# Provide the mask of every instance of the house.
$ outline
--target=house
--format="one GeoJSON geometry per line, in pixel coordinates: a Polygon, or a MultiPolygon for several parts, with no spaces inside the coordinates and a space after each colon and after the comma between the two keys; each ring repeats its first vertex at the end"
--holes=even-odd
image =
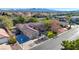
{"type": "Polygon", "coordinates": [[[40,32],[44,32],[45,31],[45,27],[44,23],[28,23],[28,26],[39,31],[40,32]]]}
{"type": "Polygon", "coordinates": [[[44,18],[50,15],[48,14],[50,13],[39,12],[41,13],[37,12],[35,12],[31,14],[33,15],[31,16],[39,18],[44,18]]]}
{"type": "Polygon", "coordinates": [[[69,24],[69,23],[66,19],[60,18],[62,19],[59,19],[61,25],[64,26],[68,26],[69,24]]]}
{"type": "Polygon", "coordinates": [[[7,43],[8,43],[9,35],[8,34],[4,29],[0,28],[0,44],[7,43]]]}
{"type": "Polygon", "coordinates": [[[59,16],[58,19],[59,20],[61,25],[64,26],[68,26],[69,24],[68,20],[67,20],[66,16],[59,16]]]}
{"type": "Polygon", "coordinates": [[[72,16],[71,19],[72,23],[77,24],[79,24],[79,16],[72,16]]]}
{"type": "Polygon", "coordinates": [[[30,27],[26,24],[17,24],[16,27],[18,29],[22,32],[24,32],[22,33],[31,39],[34,39],[39,37],[39,31],[36,30],[30,27]]]}

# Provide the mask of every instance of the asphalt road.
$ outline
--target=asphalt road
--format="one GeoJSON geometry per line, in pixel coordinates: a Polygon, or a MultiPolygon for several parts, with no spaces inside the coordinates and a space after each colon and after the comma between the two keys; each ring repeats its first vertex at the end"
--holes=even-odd
{"type": "Polygon", "coordinates": [[[61,42],[65,40],[74,40],[78,38],[79,38],[79,28],[77,26],[76,28],[70,29],[70,30],[63,33],[57,36],[56,38],[48,40],[49,41],[46,41],[43,43],[32,48],[31,50],[61,50],[62,46],[61,47],[61,42]]]}

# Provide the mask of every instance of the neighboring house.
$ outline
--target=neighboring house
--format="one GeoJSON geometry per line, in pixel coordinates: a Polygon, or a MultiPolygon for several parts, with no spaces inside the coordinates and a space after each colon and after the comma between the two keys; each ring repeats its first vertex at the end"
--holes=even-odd
{"type": "Polygon", "coordinates": [[[44,18],[50,15],[48,14],[50,13],[39,12],[41,13],[37,12],[35,12],[31,14],[33,15],[31,16],[39,18],[44,18]]]}
{"type": "Polygon", "coordinates": [[[60,19],[59,20],[61,25],[64,26],[68,26],[69,24],[67,20],[68,19],[62,18],[60,19]]]}
{"type": "Polygon", "coordinates": [[[67,21],[66,16],[59,16],[58,19],[59,20],[61,25],[64,26],[68,26],[69,24],[68,19],[67,21]]]}
{"type": "Polygon", "coordinates": [[[7,43],[8,43],[9,36],[5,30],[1,28],[0,29],[0,44],[7,43]]]}
{"type": "Polygon", "coordinates": [[[36,30],[30,27],[26,24],[17,24],[16,27],[17,28],[21,31],[22,31],[24,35],[25,35],[31,39],[34,39],[39,37],[39,31],[36,30]]]}
{"type": "Polygon", "coordinates": [[[70,25],[69,24],[69,23],[66,17],[67,16],[56,16],[58,20],[59,20],[61,25],[64,26],[70,25]]]}
{"type": "Polygon", "coordinates": [[[71,19],[72,23],[77,24],[79,24],[79,16],[72,16],[71,19]]]}

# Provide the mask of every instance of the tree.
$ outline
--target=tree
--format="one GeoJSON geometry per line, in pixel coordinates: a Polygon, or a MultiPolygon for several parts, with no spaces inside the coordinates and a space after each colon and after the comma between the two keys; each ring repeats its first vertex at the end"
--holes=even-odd
{"type": "Polygon", "coordinates": [[[27,21],[30,22],[38,22],[38,19],[36,17],[32,17],[27,21]]]}
{"type": "Polygon", "coordinates": [[[52,38],[56,35],[51,31],[48,31],[47,34],[48,38],[52,38]]]}
{"type": "Polygon", "coordinates": [[[49,20],[50,20],[50,18],[48,16],[44,19],[49,20]]]}
{"type": "Polygon", "coordinates": [[[68,40],[62,41],[61,45],[65,48],[61,48],[64,50],[79,50],[79,39],[71,41],[68,40]]]}
{"type": "Polygon", "coordinates": [[[51,26],[52,20],[43,19],[45,20],[41,21],[45,24],[45,28],[47,31],[50,30],[51,26]]]}
{"type": "Polygon", "coordinates": [[[14,24],[21,23],[25,23],[26,22],[26,18],[23,16],[18,16],[13,20],[14,24]]]}
{"type": "Polygon", "coordinates": [[[8,28],[8,29],[12,29],[13,25],[13,23],[12,19],[6,16],[0,16],[0,19],[4,26],[8,28]]]}
{"type": "Polygon", "coordinates": [[[12,19],[11,19],[7,16],[0,16],[0,19],[4,25],[4,26],[8,33],[10,37],[9,42],[9,43],[13,44],[16,43],[16,39],[14,35],[12,34],[11,30],[13,26],[13,24],[12,19]]]}
{"type": "Polygon", "coordinates": [[[60,26],[60,22],[57,20],[53,20],[51,24],[51,30],[55,32],[58,32],[58,29],[63,28],[60,26]]]}

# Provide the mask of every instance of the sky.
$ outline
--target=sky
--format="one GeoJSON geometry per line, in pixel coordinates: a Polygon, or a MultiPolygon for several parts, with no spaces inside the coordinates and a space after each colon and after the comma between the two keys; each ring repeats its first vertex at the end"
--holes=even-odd
{"type": "Polygon", "coordinates": [[[79,10],[79,8],[50,8],[52,9],[60,11],[74,11],[79,10]]]}

